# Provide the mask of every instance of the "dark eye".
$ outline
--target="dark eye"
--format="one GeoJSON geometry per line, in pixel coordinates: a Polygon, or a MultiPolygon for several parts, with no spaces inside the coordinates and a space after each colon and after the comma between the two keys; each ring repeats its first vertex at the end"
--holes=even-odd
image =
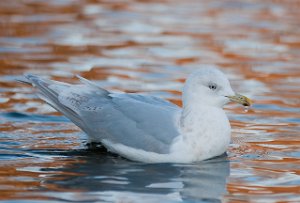
{"type": "Polygon", "coordinates": [[[208,87],[212,90],[216,90],[217,89],[217,85],[215,84],[209,84],[209,86],[208,87]]]}

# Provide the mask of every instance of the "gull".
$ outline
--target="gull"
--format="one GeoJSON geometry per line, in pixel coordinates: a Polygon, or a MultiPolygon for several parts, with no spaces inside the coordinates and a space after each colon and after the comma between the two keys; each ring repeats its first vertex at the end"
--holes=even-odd
{"type": "Polygon", "coordinates": [[[36,89],[39,97],[64,115],[87,134],[90,142],[100,142],[107,150],[130,160],[148,163],[190,163],[209,159],[224,154],[229,146],[231,138],[231,126],[223,108],[224,105],[231,101],[239,103],[247,107],[251,105],[251,99],[234,92],[231,87],[229,81],[223,72],[216,68],[206,68],[199,69],[188,77],[184,85],[182,95],[182,108],[170,102],[160,98],[133,93],[115,93],[104,89],[92,82],[79,76],[81,84],[70,84],[42,78],[36,75],[25,74],[26,79],[21,82],[33,85],[36,89]]]}

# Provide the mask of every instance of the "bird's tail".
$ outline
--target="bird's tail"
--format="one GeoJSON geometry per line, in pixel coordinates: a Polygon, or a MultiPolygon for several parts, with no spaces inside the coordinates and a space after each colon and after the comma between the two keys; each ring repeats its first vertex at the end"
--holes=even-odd
{"type": "Polygon", "coordinates": [[[84,125],[84,123],[78,114],[73,110],[62,103],[60,102],[59,97],[59,93],[66,89],[70,88],[72,85],[65,83],[60,82],[42,78],[38,76],[31,74],[25,74],[25,79],[18,80],[19,82],[32,85],[34,87],[38,90],[38,96],[58,111],[65,115],[67,117],[79,127],[83,129],[84,125]]]}

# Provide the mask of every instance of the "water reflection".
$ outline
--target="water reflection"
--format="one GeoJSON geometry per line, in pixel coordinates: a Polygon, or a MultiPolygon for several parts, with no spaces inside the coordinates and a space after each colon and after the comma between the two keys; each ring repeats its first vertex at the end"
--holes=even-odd
{"type": "MultiPolygon", "coordinates": [[[[41,200],[96,202],[119,202],[124,200],[128,202],[140,202],[167,201],[176,202],[200,200],[207,202],[219,202],[226,191],[227,178],[230,173],[230,163],[225,156],[193,164],[145,164],[132,162],[112,154],[108,154],[103,148],[88,148],[84,145],[86,138],[84,134],[80,132],[64,118],[60,116],[49,116],[15,113],[4,113],[0,115],[14,125],[6,129],[2,124],[3,133],[0,138],[1,156],[0,173],[1,199],[14,199],[31,200],[32,198],[41,200]]],[[[2,122],[8,126],[8,122],[2,122]]]]}
{"type": "Polygon", "coordinates": [[[299,2],[287,0],[276,1],[240,0],[209,1],[205,0],[140,1],[136,0],[116,1],[88,0],[54,0],[50,1],[30,0],[17,0],[13,1],[0,1],[0,200],[19,202],[47,201],[49,199],[60,201],[96,201],[151,202],[156,201],[177,202],[213,201],[234,202],[261,202],[290,201],[299,202],[300,150],[299,144],[300,118],[299,113],[300,59],[299,2]],[[246,113],[236,105],[226,105],[226,110],[230,118],[232,127],[232,143],[228,152],[228,163],[224,158],[199,164],[187,165],[147,165],[134,163],[100,152],[90,152],[86,146],[86,136],[65,118],[43,103],[33,94],[31,88],[16,83],[15,79],[27,72],[45,75],[50,78],[73,83],[77,81],[73,75],[79,74],[110,90],[130,92],[140,92],[165,98],[181,106],[181,87],[187,75],[202,65],[218,66],[228,75],[234,89],[252,98],[256,104],[246,113]]]}
{"type": "MultiPolygon", "coordinates": [[[[67,192],[69,195],[61,194],[59,199],[76,201],[76,200],[93,202],[94,201],[108,201],[119,202],[126,197],[126,202],[140,202],[145,195],[144,201],[188,201],[201,200],[209,202],[218,202],[222,196],[226,191],[226,181],[230,171],[229,167],[230,165],[225,156],[200,163],[188,165],[168,164],[146,164],[136,163],[111,155],[105,154],[104,152],[80,150],[80,151],[51,153],[64,156],[71,156],[79,161],[61,168],[41,168],[40,171],[56,174],[49,177],[43,181],[43,185],[57,185],[63,193],[67,192]]],[[[45,195],[51,199],[57,198],[57,194],[49,192],[41,195],[45,195]]]]}

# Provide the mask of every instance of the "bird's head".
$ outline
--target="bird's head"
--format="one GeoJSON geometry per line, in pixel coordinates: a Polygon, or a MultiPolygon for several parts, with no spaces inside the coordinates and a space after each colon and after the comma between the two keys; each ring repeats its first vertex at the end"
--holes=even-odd
{"type": "Polygon", "coordinates": [[[245,96],[235,93],[232,89],[228,79],[227,78],[224,73],[219,70],[215,68],[201,68],[189,76],[187,80],[184,88],[183,97],[183,103],[193,103],[195,104],[212,106],[221,108],[230,101],[236,102],[245,106],[250,106],[252,102],[250,99],[245,96]]]}

